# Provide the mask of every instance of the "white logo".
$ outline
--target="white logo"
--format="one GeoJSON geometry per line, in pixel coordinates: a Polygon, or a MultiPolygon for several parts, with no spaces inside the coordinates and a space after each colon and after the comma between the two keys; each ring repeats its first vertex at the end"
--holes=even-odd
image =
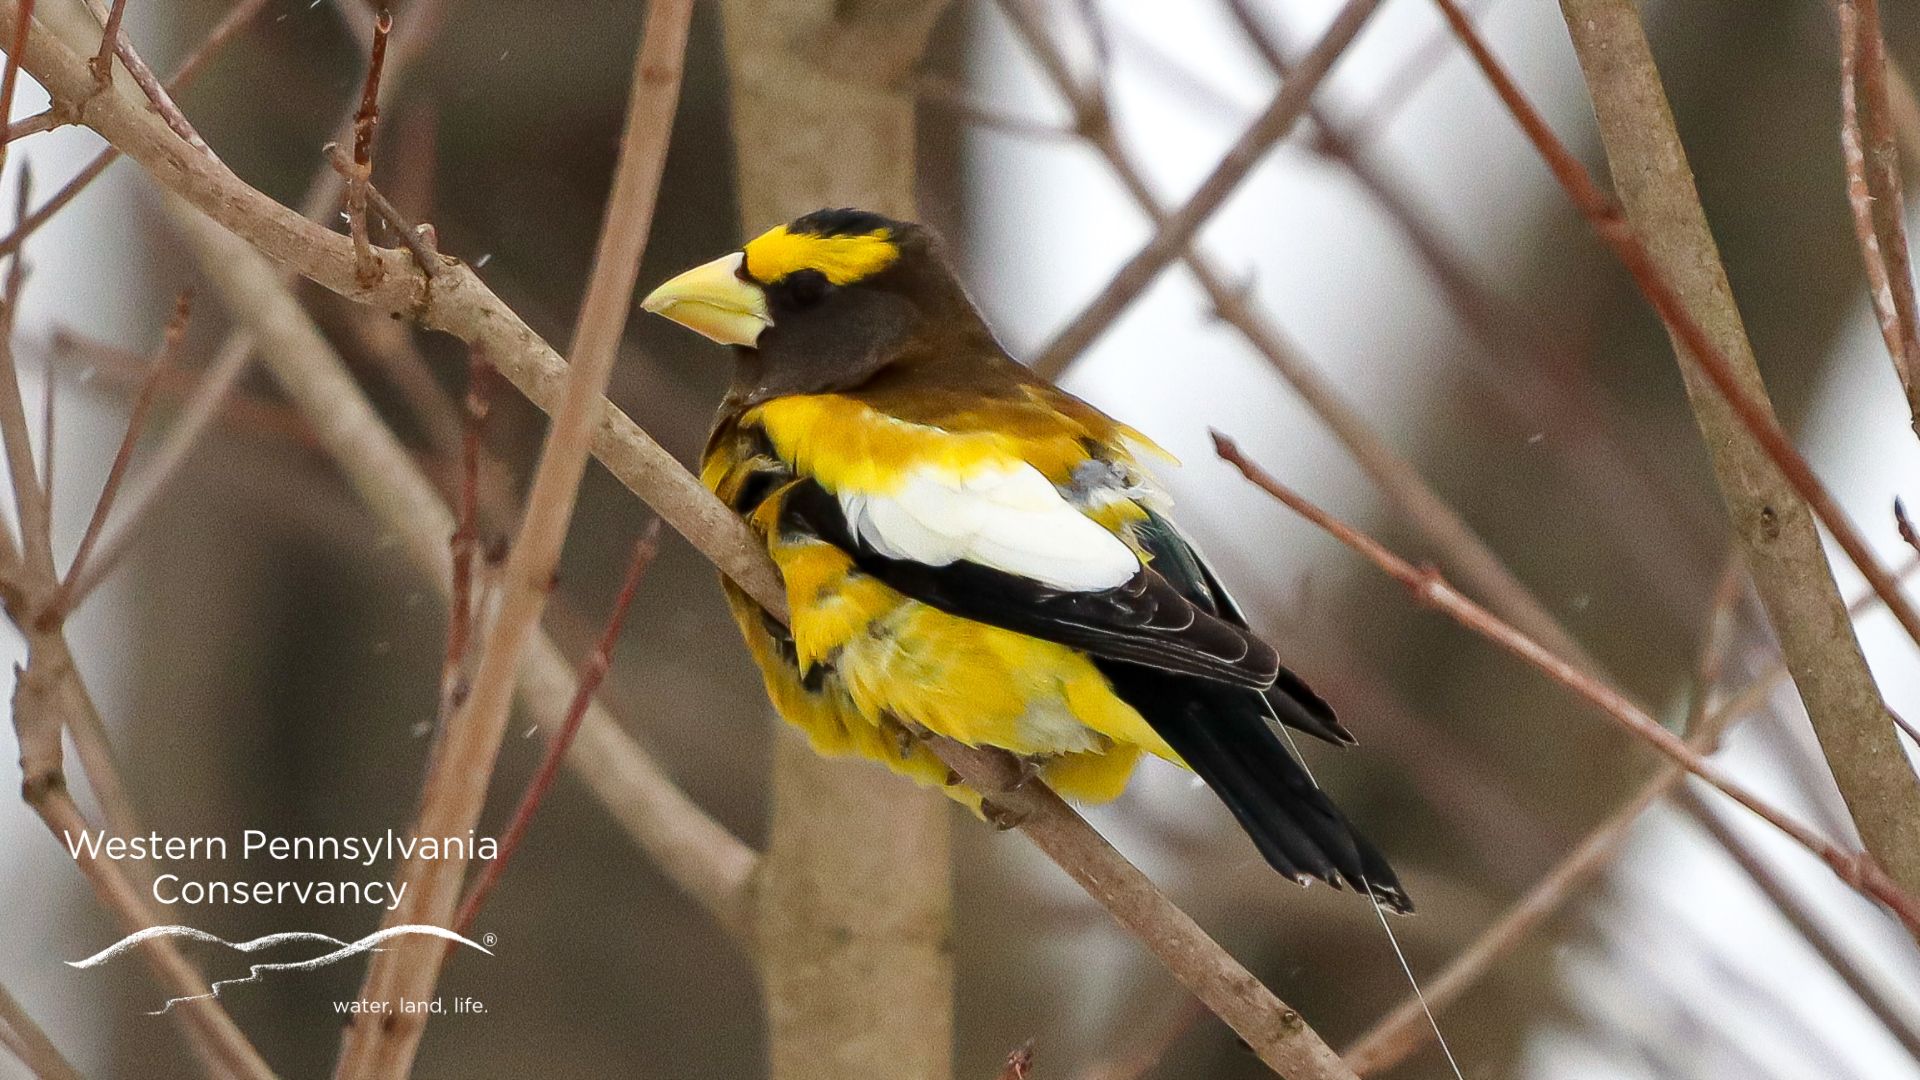
{"type": "Polygon", "coordinates": [[[183,937],[204,943],[220,945],[239,952],[250,953],[293,942],[309,942],[332,946],[331,950],[305,960],[251,965],[248,976],[211,982],[209,993],[172,998],[148,1015],[162,1015],[179,1003],[218,997],[223,987],[258,981],[267,972],[314,970],[367,951],[378,951],[377,946],[394,938],[412,934],[425,934],[461,944],[491,956],[490,949],[451,930],[426,924],[405,924],[379,930],[351,943],[323,934],[307,932],[288,932],[267,935],[239,943],[231,942],[210,933],[182,925],[165,925],[148,928],[129,935],[113,945],[85,959],[68,962],[72,968],[87,969],[101,965],[142,942],[161,937],[183,937]]]}

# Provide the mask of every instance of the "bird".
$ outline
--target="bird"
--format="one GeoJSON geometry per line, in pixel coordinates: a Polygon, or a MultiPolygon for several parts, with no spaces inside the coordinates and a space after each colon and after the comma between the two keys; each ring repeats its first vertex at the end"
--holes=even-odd
{"type": "Polygon", "coordinates": [[[1118,797],[1144,754],[1190,769],[1222,802],[1270,866],[1303,886],[1315,879],[1361,892],[1386,911],[1411,912],[1412,902],[1384,855],[1350,824],[1291,751],[1281,725],[1338,745],[1356,741],[1331,710],[1253,631],[1215,572],[1176,525],[1149,465],[1173,462],[1151,439],[1031,371],[1001,346],[929,227],[846,207],[811,212],[660,284],[641,306],[731,349],[734,372],[701,459],[701,482],[747,522],[784,581],[790,626],[723,577],[730,608],[777,712],[824,755],[866,757],[991,817],[992,809],[932,752],[925,734],[1009,752],[1065,798],[1090,805],[1118,797]]]}

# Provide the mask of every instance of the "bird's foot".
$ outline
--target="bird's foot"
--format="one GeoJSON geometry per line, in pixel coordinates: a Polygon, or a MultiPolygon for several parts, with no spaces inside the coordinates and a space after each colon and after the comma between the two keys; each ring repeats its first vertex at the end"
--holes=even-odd
{"type": "MultiPolygon", "coordinates": [[[[1027,812],[1015,809],[984,797],[981,803],[981,815],[1001,831],[1017,828],[1025,822],[1028,816],[1027,812]]],[[[1002,789],[1006,792],[1016,792],[1039,777],[1042,763],[1039,759],[1014,755],[1017,770],[1013,780],[1002,789]]]]}
{"type": "Polygon", "coordinates": [[[983,798],[980,804],[980,815],[997,830],[1004,831],[1016,829],[1026,822],[1026,813],[983,798]]]}

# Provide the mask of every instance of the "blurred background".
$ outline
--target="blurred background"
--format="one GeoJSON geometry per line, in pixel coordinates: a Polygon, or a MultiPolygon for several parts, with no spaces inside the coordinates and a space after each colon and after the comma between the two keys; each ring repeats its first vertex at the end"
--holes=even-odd
{"type": "MultiPolygon", "coordinates": [[[[1392,0],[1319,93],[1320,118],[1271,155],[1200,236],[1309,361],[1480,532],[1629,693],[1681,722],[1730,544],[1721,508],[1664,333],[1422,1],[1392,0]]],[[[1146,432],[1186,462],[1165,476],[1189,528],[1287,660],[1340,709],[1362,746],[1340,754],[1306,748],[1316,775],[1396,863],[1421,909],[1394,925],[1415,974],[1435,973],[1653,771],[1655,756],[1535,674],[1435,613],[1214,460],[1206,432],[1218,427],[1289,484],[1418,561],[1433,557],[1321,423],[1176,265],[1065,375],[1066,387],[1146,432]]],[[[245,382],[129,563],[75,622],[76,647],[149,821],[161,834],[378,833],[409,821],[435,707],[446,612],[263,377],[245,382]]],[[[1920,955],[1899,927],[1799,850],[1717,803],[1723,820],[1893,1007],[1876,1017],[1735,862],[1685,815],[1656,806],[1606,872],[1440,1019],[1468,1077],[1919,1077],[1920,955]]],[[[1888,511],[1920,460],[1871,312],[1844,199],[1832,13],[1824,3],[1695,0],[1644,5],[1655,52],[1773,399],[1819,472],[1893,565],[1907,558],[1888,511]]],[[[490,1019],[431,1024],[416,1075],[725,1078],[760,1075],[764,1040],[751,966],[570,779],[563,779],[482,921],[505,945],[495,961],[454,959],[441,986],[486,1000],[490,1019]]],[[[641,4],[443,0],[430,48],[390,90],[376,179],[551,342],[567,340],[610,178],[641,4]]],[[[969,286],[1014,355],[1034,355],[1151,233],[992,3],[955,0],[920,71],[921,216],[946,235],[969,286]]],[[[1263,1069],[1061,873],[1024,842],[955,813],[959,1076],[990,1078],[1009,1049],[1033,1038],[1041,1077],[1258,1077],[1263,1069]]],[[[56,538],[77,539],[174,295],[197,281],[145,176],[122,162],[33,240],[19,348],[30,403],[49,373],[61,386],[56,538]]],[[[1095,824],[1337,1047],[1405,998],[1408,983],[1375,914],[1349,894],[1292,888],[1269,872],[1217,803],[1188,777],[1152,763],[1095,824]]],[[[705,560],[671,536],[638,599],[604,699],[700,804],[756,846],[765,835],[770,714],[705,560]]],[[[1170,207],[1204,177],[1278,84],[1229,2],[1056,1],[1049,26],[1079,62],[1105,65],[1120,137],[1170,207]]],[[[64,965],[119,936],[39,821],[11,799],[0,803],[0,976],[89,1077],[190,1076],[191,1062],[139,964],[83,973],[64,965]]],[[[297,204],[365,70],[365,8],[329,0],[275,0],[181,101],[227,164],[271,196],[297,204]]],[[[774,222],[739,220],[718,10],[697,6],[683,96],[642,285],[725,251],[774,222]]],[[[724,354],[663,321],[635,318],[610,396],[683,461],[694,461],[728,374],[724,354]]],[[[598,467],[590,469],[548,626],[575,657],[597,633],[645,508],[598,467]]],[[[1604,176],[1583,84],[1557,7],[1534,0],[1482,0],[1480,25],[1557,130],[1604,176]]],[[[226,1005],[284,1076],[325,1076],[339,1039],[326,1002],[354,995],[362,969],[348,963],[229,991],[226,1005]]],[[[1767,796],[1851,843],[1852,830],[1789,686],[1731,734],[1722,759],[1767,796]]],[[[302,295],[413,448],[451,478],[421,393],[389,363],[400,330],[310,286],[302,295]]],[[[365,908],[192,909],[194,924],[235,940],[292,926],[354,939],[374,927],[365,908]]],[[[227,7],[217,0],[135,3],[127,24],[156,69],[168,70],[227,7]]],[[[503,386],[487,439],[510,508],[545,428],[541,415],[503,386]]],[[[97,137],[69,128],[17,144],[5,183],[52,191],[97,151],[97,137]]],[[[1867,613],[1859,629],[1893,709],[1920,715],[1912,648],[1882,613],[1867,613]]],[[[1716,702],[1733,696],[1774,663],[1764,619],[1742,590],[1716,702]]],[[[1333,0],[1248,0],[1242,11],[1296,58],[1324,29],[1333,0]]],[[[486,820],[498,827],[545,747],[512,726],[486,820]]],[[[465,353],[447,338],[414,338],[445,391],[464,388],[465,353]]],[[[196,316],[179,366],[199,367],[226,329],[210,298],[196,316]]],[[[1888,6],[1893,55],[1920,62],[1920,16],[1888,6]]],[[[1431,1048],[1389,1075],[1449,1076],[1431,1048]]],[[[164,431],[189,379],[163,385],[154,427],[164,431]]],[[[496,503],[482,521],[491,538],[512,524],[496,503]]],[[[16,116],[45,105],[27,86],[16,116]]]]}

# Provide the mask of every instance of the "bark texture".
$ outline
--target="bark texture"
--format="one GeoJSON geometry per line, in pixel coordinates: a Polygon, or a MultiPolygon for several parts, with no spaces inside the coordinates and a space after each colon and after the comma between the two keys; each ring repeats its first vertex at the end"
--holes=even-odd
{"type": "MultiPolygon", "coordinates": [[[[1830,767],[1868,852],[1909,893],[1920,889],[1920,785],[1900,748],[1892,721],[1864,659],[1809,510],[1693,359],[1675,338],[1686,388],[1744,556],[1830,767]]],[[[1729,360],[1746,391],[1764,402],[1765,388],[1707,221],[1637,9],[1631,0],[1560,0],[1592,98],[1616,191],[1637,234],[1693,315],[1729,360]]]]}
{"type": "MultiPolygon", "coordinates": [[[[820,759],[793,733],[781,731],[773,766],[771,831],[756,890],[754,915],[768,1024],[772,1080],[806,1080],[827,1076],[946,1080],[952,1075],[953,989],[948,811],[944,800],[864,763],[820,759]]],[[[908,77],[942,4],[913,0],[849,3],[826,0],[728,0],[722,6],[733,114],[743,237],[825,206],[856,206],[903,218],[914,218],[915,108],[908,77]]]]}

